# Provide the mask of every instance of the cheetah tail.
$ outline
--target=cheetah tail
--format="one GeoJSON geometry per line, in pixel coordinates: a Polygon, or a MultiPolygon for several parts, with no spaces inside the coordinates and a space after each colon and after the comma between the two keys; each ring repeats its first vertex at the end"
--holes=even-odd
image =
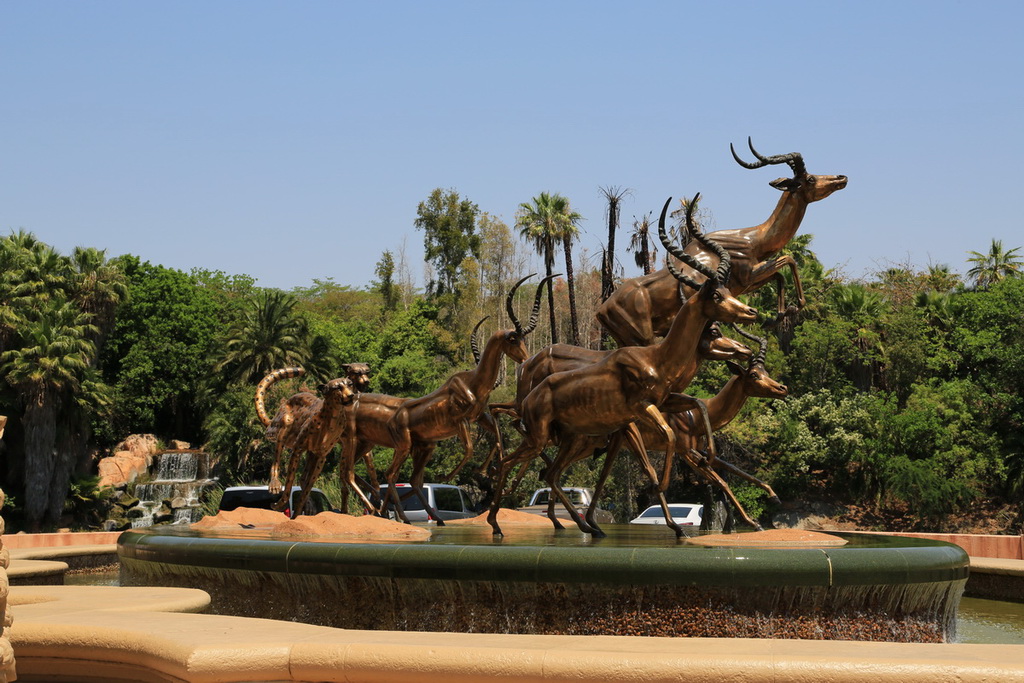
{"type": "Polygon", "coordinates": [[[290,367],[277,370],[264,377],[259,383],[256,389],[255,396],[255,404],[258,417],[264,426],[269,426],[271,420],[267,413],[264,402],[266,391],[276,382],[284,379],[302,376],[306,373],[302,367],[290,367]]]}

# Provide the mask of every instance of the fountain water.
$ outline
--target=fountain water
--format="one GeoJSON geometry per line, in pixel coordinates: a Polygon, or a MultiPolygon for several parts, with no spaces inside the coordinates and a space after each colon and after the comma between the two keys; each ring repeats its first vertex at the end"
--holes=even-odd
{"type": "Polygon", "coordinates": [[[203,488],[213,481],[210,477],[210,455],[204,452],[189,450],[169,450],[154,455],[154,480],[137,485],[136,492],[142,514],[131,521],[134,529],[153,525],[160,509],[166,502],[173,512],[173,524],[188,524],[196,521],[201,517],[199,496],[203,488]]]}

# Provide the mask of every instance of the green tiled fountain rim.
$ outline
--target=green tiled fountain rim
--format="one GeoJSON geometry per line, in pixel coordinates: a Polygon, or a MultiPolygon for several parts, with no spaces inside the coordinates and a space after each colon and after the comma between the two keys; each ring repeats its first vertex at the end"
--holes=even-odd
{"type": "Polygon", "coordinates": [[[715,547],[571,547],[536,545],[481,545],[393,543],[341,543],[174,535],[142,530],[125,531],[118,540],[118,555],[134,561],[212,568],[308,575],[354,576],[405,579],[435,579],[510,582],[591,583],[619,585],[794,586],[842,586],[947,582],[967,578],[970,558],[961,547],[940,541],[918,542],[897,547],[764,548],[715,547]]]}

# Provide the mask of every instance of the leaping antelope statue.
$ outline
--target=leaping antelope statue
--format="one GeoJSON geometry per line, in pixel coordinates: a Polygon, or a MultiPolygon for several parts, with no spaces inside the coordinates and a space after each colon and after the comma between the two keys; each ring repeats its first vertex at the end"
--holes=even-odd
{"type": "MultiPolygon", "coordinates": [[[[489,509],[488,520],[495,535],[502,535],[497,516],[502,492],[511,469],[533,459],[553,440],[559,441],[559,459],[567,463],[579,458],[580,440],[590,447],[589,437],[609,436],[639,421],[665,434],[667,459],[673,456],[675,437],[659,407],[670,398],[680,376],[696,354],[701,335],[709,321],[750,322],[756,319],[756,311],[734,297],[728,287],[730,272],[730,255],[722,251],[718,270],[701,285],[696,293],[679,306],[668,332],[659,343],[648,346],[627,346],[614,350],[603,359],[588,366],[547,376],[523,401],[520,414],[525,432],[524,440],[512,453],[501,459],[495,490],[499,492],[489,509]]],[[[697,260],[680,250],[680,260],[697,269],[697,260]]],[[[572,508],[558,485],[552,488],[567,508],[572,508]]],[[[659,223],[662,231],[670,199],[663,208],[659,223]]],[[[574,521],[585,530],[576,514],[574,521]]],[[[688,280],[696,288],[698,283],[688,280]]]]}
{"type": "MultiPolygon", "coordinates": [[[[714,231],[706,236],[727,250],[733,263],[729,290],[736,295],[749,292],[774,279],[778,282],[778,313],[785,313],[784,279],[780,271],[788,267],[793,274],[799,308],[805,303],[795,261],[789,256],[775,256],[796,234],[809,204],[823,199],[847,186],[846,175],[816,175],[807,173],[801,153],[764,156],[757,152],[748,137],[748,144],[756,162],[744,162],[730,145],[734,159],[745,168],[752,169],[785,164],[792,170],[793,176],[776,179],[769,184],[783,193],[770,216],[761,224],[747,228],[714,231]]],[[[684,299],[693,293],[693,288],[681,288],[666,268],[648,275],[624,281],[597,310],[598,320],[620,345],[647,345],[666,333],[684,299]]],[[[711,269],[716,267],[719,257],[704,250],[705,245],[699,240],[688,244],[685,251],[711,269]]]]}
{"type": "MultiPolygon", "coordinates": [[[[413,473],[410,479],[413,490],[423,503],[425,509],[439,524],[443,525],[421,489],[426,467],[438,441],[453,437],[459,438],[469,459],[473,449],[469,431],[470,423],[480,421],[488,427],[487,401],[496,381],[502,359],[507,355],[519,364],[529,356],[524,339],[536,329],[543,286],[556,276],[542,280],[538,287],[528,324],[523,326],[515,314],[512,302],[516,291],[532,274],[515,283],[506,299],[506,309],[515,328],[494,332],[484,346],[475,368],[454,374],[437,390],[425,396],[411,399],[396,399],[372,394],[361,397],[355,408],[355,426],[356,444],[353,454],[345,456],[345,464],[351,473],[350,459],[360,458],[376,444],[394,449],[394,455],[385,477],[389,484],[388,495],[395,506],[396,513],[403,521],[407,521],[395,488],[399,469],[411,452],[413,459],[413,473]]],[[[387,501],[383,501],[381,511],[386,509],[387,501]]],[[[365,505],[373,507],[363,496],[365,505]]]]}

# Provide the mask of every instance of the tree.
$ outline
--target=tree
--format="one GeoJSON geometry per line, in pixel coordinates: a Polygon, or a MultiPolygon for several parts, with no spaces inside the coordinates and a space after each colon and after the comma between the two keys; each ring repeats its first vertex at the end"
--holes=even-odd
{"type": "Polygon", "coordinates": [[[103,370],[108,382],[114,384],[117,398],[110,436],[113,441],[129,433],[150,432],[162,437],[200,442],[201,424],[197,403],[198,393],[212,374],[212,355],[223,327],[224,316],[213,293],[209,289],[198,286],[194,278],[180,271],[150,264],[132,256],[122,256],[116,260],[128,279],[129,297],[119,308],[113,331],[107,340],[103,354],[103,370]]]}
{"type": "Polygon", "coordinates": [[[375,268],[375,273],[379,280],[372,285],[381,294],[383,301],[383,310],[386,315],[396,310],[398,302],[399,293],[394,279],[395,265],[391,251],[385,250],[375,268]]]}
{"type": "MultiPolygon", "coordinates": [[[[571,210],[568,199],[561,195],[542,192],[528,203],[520,204],[516,223],[522,237],[532,242],[538,253],[544,256],[546,276],[553,276],[554,256],[557,242],[561,242],[565,254],[566,264],[566,279],[568,287],[573,343],[578,345],[579,339],[572,265],[571,245],[578,235],[577,225],[582,218],[580,214],[571,210]]],[[[549,286],[548,293],[552,343],[558,343],[552,290],[549,286]]]]}
{"type": "Polygon", "coordinates": [[[640,219],[634,218],[632,231],[628,250],[634,253],[634,260],[637,266],[642,268],[645,275],[652,273],[652,264],[657,256],[656,250],[651,248],[650,235],[651,215],[649,212],[640,219]]]}
{"type": "Polygon", "coordinates": [[[227,383],[254,384],[274,370],[289,366],[307,364],[313,357],[310,347],[311,340],[306,320],[295,311],[298,301],[295,297],[276,290],[265,290],[252,300],[243,314],[229,329],[223,342],[224,354],[214,369],[223,374],[227,383]]]}
{"type": "Polygon", "coordinates": [[[631,189],[614,186],[600,187],[601,192],[608,204],[607,216],[608,220],[608,240],[602,264],[602,280],[601,301],[605,301],[611,294],[614,287],[613,280],[615,256],[615,234],[618,228],[621,200],[633,191],[631,189]]]}
{"type": "Polygon", "coordinates": [[[23,419],[25,463],[25,514],[30,527],[37,530],[44,521],[57,522],[57,517],[46,512],[53,510],[52,500],[63,500],[67,490],[53,491],[54,483],[68,478],[58,468],[68,466],[57,454],[58,423],[64,397],[78,389],[95,356],[95,344],[89,339],[98,331],[89,322],[89,315],[78,309],[73,302],[50,298],[49,305],[40,310],[30,310],[19,329],[17,346],[0,354],[0,372],[14,389],[24,410],[23,419]]]}
{"type": "Polygon", "coordinates": [[[478,206],[467,199],[462,199],[454,189],[444,190],[436,187],[427,199],[418,205],[415,227],[424,231],[425,259],[433,266],[434,276],[428,284],[428,295],[437,300],[446,308],[446,320],[451,320],[458,305],[457,286],[463,261],[468,257],[479,257],[479,239],[475,231],[478,206]]]}
{"type": "Polygon", "coordinates": [[[971,257],[967,259],[969,263],[974,264],[967,273],[968,277],[973,279],[977,288],[986,289],[1005,278],[1020,276],[1024,263],[1024,259],[1017,254],[1021,247],[1005,250],[1001,240],[993,239],[988,252],[984,254],[974,251],[968,251],[971,257]]]}

